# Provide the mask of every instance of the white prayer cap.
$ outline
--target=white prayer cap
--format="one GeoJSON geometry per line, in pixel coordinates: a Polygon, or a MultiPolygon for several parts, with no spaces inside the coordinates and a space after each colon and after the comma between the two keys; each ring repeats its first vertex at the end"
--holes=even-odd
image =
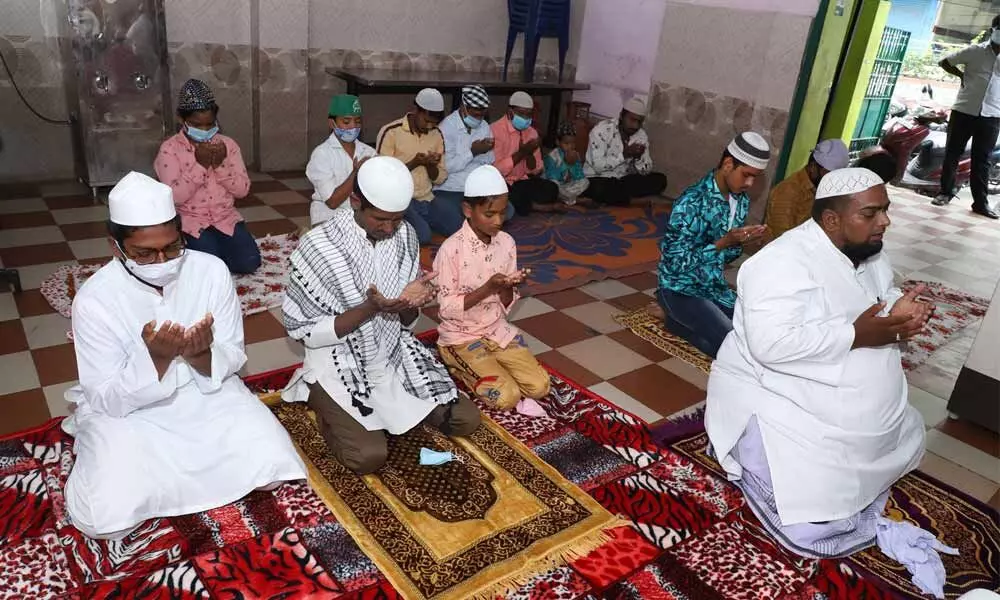
{"type": "Polygon", "coordinates": [[[755,132],[749,131],[740,134],[730,142],[727,149],[732,156],[739,161],[744,164],[751,167],[763,170],[767,168],[770,157],[770,149],[768,144],[761,135],[755,132]]]}
{"type": "Polygon", "coordinates": [[[884,185],[882,178],[873,172],[865,168],[845,168],[832,171],[823,177],[817,187],[816,199],[821,199],[854,194],[862,192],[879,185],[884,185]]]}
{"type": "Polygon", "coordinates": [[[417,93],[415,102],[417,106],[431,112],[440,112],[444,111],[444,100],[442,94],[437,90],[433,88],[424,88],[417,93]]]}
{"type": "Polygon", "coordinates": [[[518,108],[533,109],[534,107],[534,103],[531,96],[527,93],[523,91],[517,91],[511,95],[509,101],[509,106],[518,108]]]}
{"type": "Polygon", "coordinates": [[[508,187],[504,178],[496,167],[492,165],[482,165],[473,170],[467,177],[464,188],[464,195],[467,197],[475,197],[496,196],[508,193],[508,187]]]}
{"type": "Polygon", "coordinates": [[[132,171],[123,177],[112,189],[109,194],[109,216],[112,223],[128,226],[150,226],[165,223],[175,218],[176,214],[171,187],[139,172],[132,171]]]}
{"type": "Polygon", "coordinates": [[[820,141],[814,149],[812,153],[813,158],[819,166],[829,171],[846,168],[850,162],[848,149],[842,140],[834,138],[820,141]]]}
{"type": "Polygon", "coordinates": [[[628,112],[644,118],[647,114],[647,107],[645,102],[639,96],[634,96],[624,104],[623,109],[628,112]]]}
{"type": "Polygon", "coordinates": [[[414,187],[412,175],[403,162],[396,158],[387,156],[376,156],[367,160],[360,168],[357,175],[357,183],[360,190],[366,200],[378,209],[389,212],[401,212],[407,209],[412,199],[414,187]]]}

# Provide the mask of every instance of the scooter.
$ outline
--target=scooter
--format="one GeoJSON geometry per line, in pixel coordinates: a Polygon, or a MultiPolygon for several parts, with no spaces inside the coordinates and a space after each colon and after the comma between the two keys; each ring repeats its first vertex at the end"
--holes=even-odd
{"type": "MultiPolygon", "coordinates": [[[[929,196],[936,196],[940,191],[940,180],[945,154],[947,135],[947,114],[944,110],[919,107],[910,114],[891,114],[883,130],[879,146],[863,151],[864,156],[882,152],[894,157],[897,167],[897,173],[892,183],[898,186],[911,189],[929,196]]],[[[971,174],[971,139],[959,160],[954,183],[959,188],[968,185],[971,174]]],[[[989,194],[1000,193],[1000,142],[991,152],[988,190],[989,194]]]]}

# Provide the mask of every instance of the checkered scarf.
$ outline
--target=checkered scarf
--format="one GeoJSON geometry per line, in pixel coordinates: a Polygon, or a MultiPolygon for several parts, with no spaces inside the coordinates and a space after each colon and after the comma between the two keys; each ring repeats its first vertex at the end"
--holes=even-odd
{"type": "MultiPolygon", "coordinates": [[[[391,239],[381,241],[374,247],[358,230],[353,211],[337,211],[333,218],[304,236],[290,258],[290,273],[283,309],[284,326],[291,337],[300,340],[308,336],[316,324],[328,317],[342,314],[364,302],[370,283],[388,298],[397,298],[407,283],[419,274],[419,243],[412,228],[405,223],[391,239]]],[[[371,390],[367,375],[369,366],[384,360],[393,370],[403,366],[400,374],[406,391],[416,397],[430,399],[442,404],[456,399],[455,387],[447,372],[436,367],[434,357],[401,323],[398,315],[379,313],[330,348],[341,379],[352,397],[352,404],[364,418],[373,412],[365,403],[371,390]]]]}

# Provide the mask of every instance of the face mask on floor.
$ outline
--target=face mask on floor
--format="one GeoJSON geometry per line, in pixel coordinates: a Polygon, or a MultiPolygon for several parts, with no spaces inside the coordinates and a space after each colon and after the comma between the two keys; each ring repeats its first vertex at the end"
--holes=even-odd
{"type": "Polygon", "coordinates": [[[420,449],[420,456],[419,461],[420,465],[431,466],[444,464],[454,460],[454,456],[451,452],[443,451],[435,451],[425,447],[420,449]]]}

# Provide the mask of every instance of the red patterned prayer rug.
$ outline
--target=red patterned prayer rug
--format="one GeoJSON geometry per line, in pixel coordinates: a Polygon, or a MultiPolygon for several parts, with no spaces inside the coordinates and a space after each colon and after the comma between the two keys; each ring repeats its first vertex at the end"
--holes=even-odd
{"type": "MultiPolygon", "coordinates": [[[[553,371],[552,393],[541,402],[549,416],[533,419],[514,413],[487,412],[497,423],[608,510],[632,522],[632,527],[614,529],[612,537],[597,549],[526,581],[506,597],[526,600],[557,599],[735,599],[842,600],[891,598],[888,575],[857,561],[808,561],[784,553],[749,519],[741,495],[695,453],[659,448],[643,422],[553,371]]],[[[73,463],[71,441],[54,422],[0,440],[0,599],[37,600],[53,598],[254,599],[400,598],[312,490],[302,483],[284,484],[272,492],[258,492],[232,504],[198,514],[149,521],[123,541],[111,543],[86,539],[68,523],[63,503],[63,487],[73,463]]],[[[282,387],[292,372],[287,369],[247,381],[258,392],[282,387]]]]}
{"type": "MultiPolygon", "coordinates": [[[[897,521],[908,521],[934,534],[946,544],[959,549],[959,556],[942,555],[947,577],[945,592],[947,598],[956,598],[972,589],[983,588],[1000,592],[1000,516],[997,511],[977,500],[917,470],[907,475],[894,486],[887,507],[886,516],[897,521]]],[[[702,410],[657,426],[652,432],[653,440],[678,461],[691,460],[723,481],[724,471],[707,453],[708,439],[704,427],[702,410]]],[[[842,561],[839,570],[827,566],[827,577],[842,572],[859,573],[873,584],[901,598],[924,598],[912,584],[907,570],[897,562],[888,558],[877,548],[871,548],[842,561]]],[[[744,521],[741,525],[761,541],[769,539],[750,510],[742,509],[736,513],[744,521]]],[[[732,494],[741,495],[736,488],[725,483],[732,494]]]]}

